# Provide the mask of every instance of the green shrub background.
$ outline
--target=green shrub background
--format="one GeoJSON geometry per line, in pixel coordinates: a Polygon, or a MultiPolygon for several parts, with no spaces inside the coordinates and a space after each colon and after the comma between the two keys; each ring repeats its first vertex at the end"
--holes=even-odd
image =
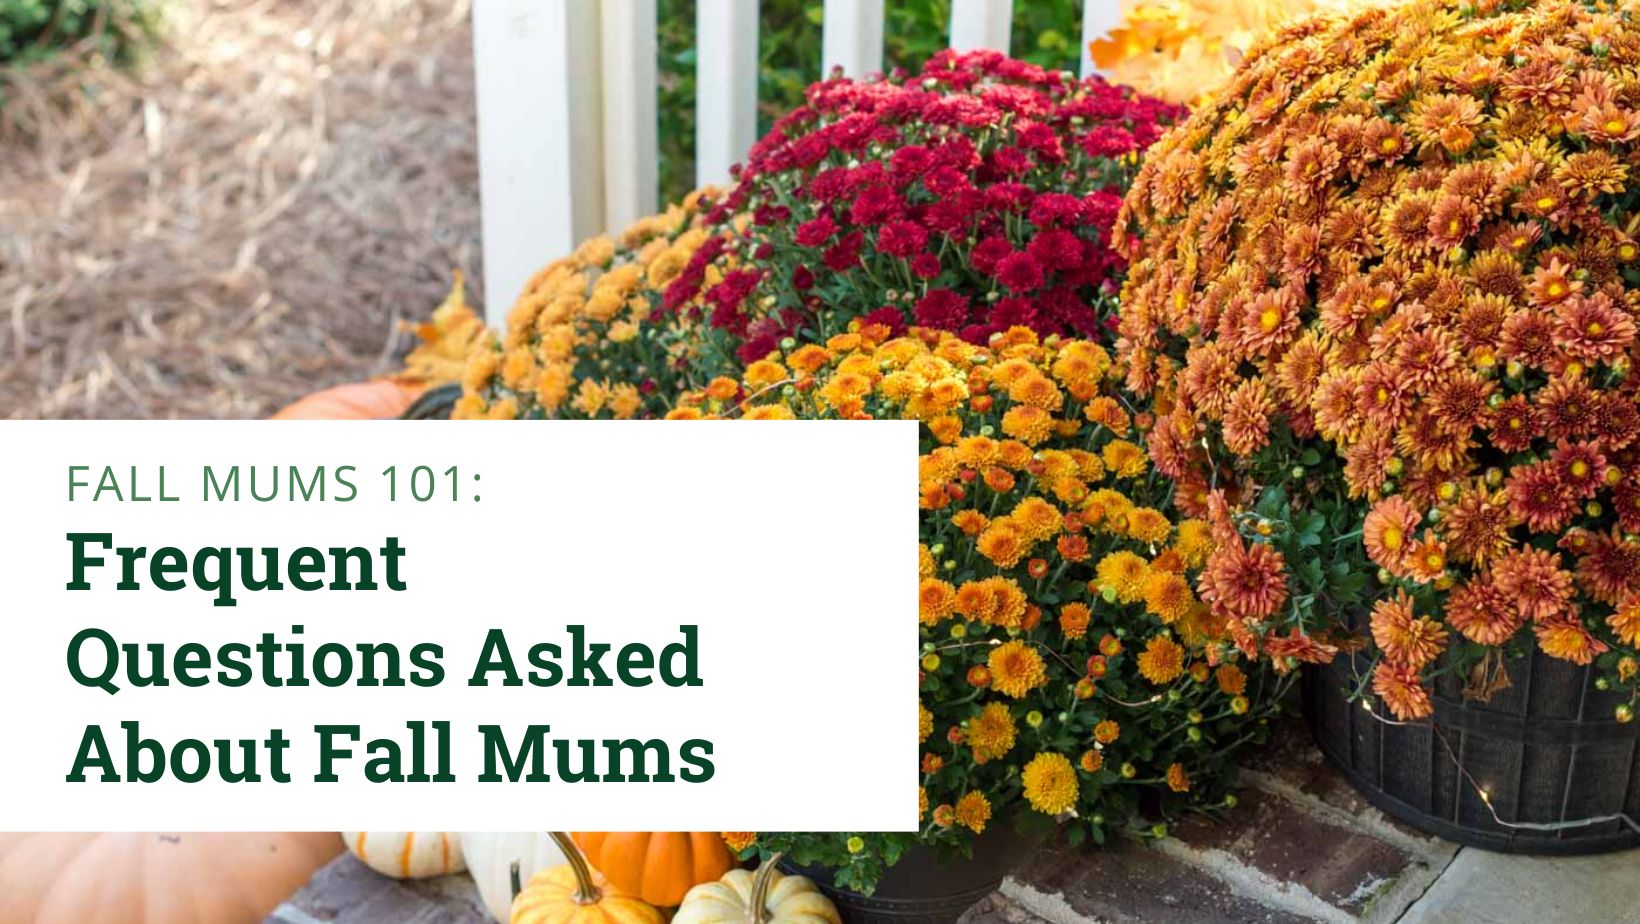
{"type": "Polygon", "coordinates": [[[23,64],[38,60],[66,47],[89,41],[91,52],[118,61],[127,60],[154,35],[160,13],[160,0],[0,0],[0,65],[23,64]]]}
{"type": "MultiPolygon", "coordinates": [[[[676,201],[694,187],[695,21],[698,0],[659,0],[659,117],[661,202],[676,201]]],[[[820,78],[822,3],[817,0],[761,0],[759,30],[759,134],[768,130],[775,118],[800,104],[806,86],[820,78]]],[[[1081,0],[1032,0],[1014,3],[1012,55],[1046,67],[1076,69],[1079,59],[1081,0]]],[[[893,0],[885,4],[885,68],[918,69],[924,60],[948,44],[951,0],[893,0]]]]}

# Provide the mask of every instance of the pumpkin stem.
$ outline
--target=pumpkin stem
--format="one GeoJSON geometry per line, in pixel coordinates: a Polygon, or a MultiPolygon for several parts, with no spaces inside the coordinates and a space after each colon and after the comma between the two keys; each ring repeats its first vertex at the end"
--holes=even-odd
{"type": "Polygon", "coordinates": [[[578,884],[572,900],[578,905],[588,905],[595,904],[601,900],[602,894],[595,884],[591,869],[584,855],[570,836],[561,832],[547,832],[564,855],[578,884]]]}
{"type": "Polygon", "coordinates": [[[514,902],[522,891],[522,886],[520,864],[519,860],[513,860],[510,865],[510,873],[511,895],[514,902]]]}
{"type": "Polygon", "coordinates": [[[768,894],[772,885],[773,875],[777,865],[784,855],[779,851],[770,856],[761,864],[754,877],[747,906],[747,924],[765,924],[769,919],[767,906],[768,894]]]}

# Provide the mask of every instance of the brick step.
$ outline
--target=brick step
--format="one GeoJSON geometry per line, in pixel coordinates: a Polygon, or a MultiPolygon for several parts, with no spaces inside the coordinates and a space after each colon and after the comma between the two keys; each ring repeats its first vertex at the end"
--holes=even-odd
{"type": "MultiPolygon", "coordinates": [[[[1285,728],[1245,771],[1240,804],[1222,820],[1195,816],[1174,825],[1172,836],[1158,842],[1125,844],[1103,850],[1079,850],[1052,843],[1039,849],[996,892],[965,913],[961,924],[1414,924],[1511,924],[1516,921],[1599,920],[1640,921],[1640,852],[1572,860],[1510,857],[1465,849],[1421,835],[1388,819],[1361,799],[1315,752],[1302,728],[1285,728]]],[[[466,876],[406,883],[378,876],[346,854],[316,874],[311,883],[268,918],[267,924],[483,924],[489,920],[466,876]]]]}

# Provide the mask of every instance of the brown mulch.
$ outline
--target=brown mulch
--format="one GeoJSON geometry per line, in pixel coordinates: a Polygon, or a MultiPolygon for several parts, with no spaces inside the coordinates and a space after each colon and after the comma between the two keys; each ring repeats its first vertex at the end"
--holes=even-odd
{"type": "Polygon", "coordinates": [[[389,371],[408,341],[397,322],[425,317],[445,293],[453,267],[479,279],[479,223],[471,42],[467,0],[181,0],[164,44],[135,70],[118,70],[66,56],[0,76],[0,417],[256,417],[321,386],[389,371]]]}

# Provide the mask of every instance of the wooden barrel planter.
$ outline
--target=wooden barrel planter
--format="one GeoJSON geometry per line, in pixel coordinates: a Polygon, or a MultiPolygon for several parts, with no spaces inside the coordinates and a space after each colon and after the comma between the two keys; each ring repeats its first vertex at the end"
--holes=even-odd
{"type": "Polygon", "coordinates": [[[1387,814],[1422,831],[1466,845],[1510,853],[1587,854],[1640,846],[1640,833],[1619,819],[1549,831],[1500,825],[1486,803],[1510,824],[1549,824],[1621,814],[1640,820],[1640,727],[1615,721],[1614,709],[1625,698],[1596,688],[1596,671],[1535,652],[1507,664],[1511,685],[1484,702],[1463,700],[1461,679],[1453,674],[1441,675],[1434,690],[1434,720],[1406,725],[1389,725],[1347,697],[1370,668],[1369,659],[1359,654],[1310,671],[1304,689],[1305,713],[1319,747],[1366,799],[1387,814]],[[1475,782],[1460,773],[1460,763],[1475,782]]]}
{"type": "Polygon", "coordinates": [[[942,862],[930,848],[918,847],[905,854],[894,866],[888,868],[871,896],[833,886],[835,869],[827,867],[802,867],[785,860],[781,865],[784,871],[809,877],[836,904],[846,924],[953,924],[962,913],[997,889],[1006,875],[1022,864],[1040,840],[1016,833],[1007,824],[995,825],[972,842],[972,856],[942,862]]]}

